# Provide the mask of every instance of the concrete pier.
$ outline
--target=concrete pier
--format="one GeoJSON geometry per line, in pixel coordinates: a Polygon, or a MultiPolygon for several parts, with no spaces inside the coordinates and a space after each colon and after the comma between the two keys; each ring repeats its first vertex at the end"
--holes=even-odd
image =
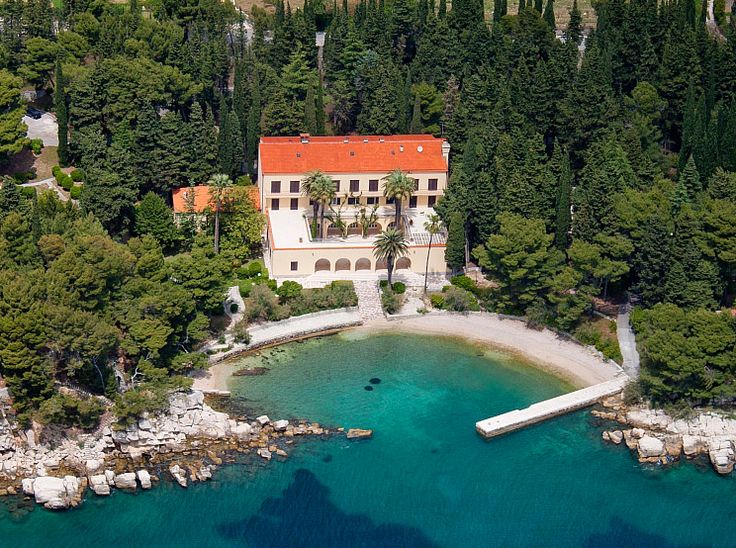
{"type": "Polygon", "coordinates": [[[476,422],[476,429],[479,434],[487,439],[507,433],[524,427],[533,424],[592,405],[604,398],[620,392],[629,380],[628,376],[622,374],[614,379],[534,404],[524,409],[512,411],[476,422]]]}

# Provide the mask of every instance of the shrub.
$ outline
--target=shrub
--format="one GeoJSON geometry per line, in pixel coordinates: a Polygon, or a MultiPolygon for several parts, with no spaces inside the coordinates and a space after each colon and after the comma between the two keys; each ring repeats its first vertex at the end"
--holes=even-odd
{"type": "Polygon", "coordinates": [[[31,179],[35,177],[35,171],[25,171],[23,172],[17,172],[12,175],[12,178],[16,184],[23,184],[27,182],[31,179]]]}
{"type": "Polygon", "coordinates": [[[353,306],[357,305],[357,297],[352,282],[348,281],[335,281],[325,287],[317,289],[303,289],[300,294],[289,302],[289,308],[292,315],[296,316],[319,311],[353,306]]]}
{"type": "Polygon", "coordinates": [[[250,320],[264,320],[273,321],[285,318],[289,316],[289,309],[279,303],[279,298],[267,285],[256,285],[251,289],[249,297],[245,301],[245,313],[250,320]]]}
{"type": "Polygon", "coordinates": [[[445,300],[444,295],[439,293],[435,293],[430,296],[430,302],[433,308],[439,309],[443,309],[445,300]]]}
{"type": "Polygon", "coordinates": [[[400,282],[393,282],[392,287],[393,291],[397,294],[404,294],[406,290],[406,286],[404,283],[400,282]]]}
{"type": "Polygon", "coordinates": [[[33,198],[36,194],[36,188],[32,187],[21,187],[21,193],[24,197],[29,198],[33,198]]]}
{"type": "Polygon", "coordinates": [[[386,280],[381,280],[380,279],[379,284],[380,289],[385,289],[388,285],[388,281],[386,280]]]}
{"type": "Polygon", "coordinates": [[[80,198],[81,196],[82,191],[82,187],[75,185],[71,188],[70,192],[70,196],[71,198],[76,200],[80,198]]]}
{"type": "Polygon", "coordinates": [[[477,311],[479,308],[477,301],[471,293],[458,287],[450,287],[444,293],[444,301],[443,305],[444,309],[458,312],[477,311]]]}
{"type": "Polygon", "coordinates": [[[238,283],[239,290],[241,295],[244,299],[250,295],[251,290],[254,285],[253,280],[249,279],[239,280],[238,283]]]}
{"type": "Polygon", "coordinates": [[[252,278],[262,276],[265,274],[265,270],[261,261],[256,260],[251,262],[241,269],[245,272],[242,273],[248,278],[252,278]]]}
{"type": "Polygon", "coordinates": [[[251,337],[247,330],[248,324],[245,320],[241,320],[234,326],[233,331],[233,335],[235,343],[244,344],[249,344],[251,340],[251,337]]]}
{"type": "Polygon", "coordinates": [[[527,327],[538,330],[542,330],[549,321],[550,319],[548,311],[543,300],[542,299],[538,299],[528,306],[525,312],[527,327]]]}
{"type": "MultiPolygon", "coordinates": [[[[58,184],[61,184],[62,179],[67,175],[60,168],[53,172],[53,174],[55,179],[58,184]]],[[[57,167],[58,169],[58,166],[54,166],[57,167]]]]}
{"type": "Polygon", "coordinates": [[[287,280],[281,286],[277,288],[276,293],[280,297],[282,302],[286,302],[295,298],[300,294],[303,288],[298,282],[287,280]]]}
{"type": "Polygon", "coordinates": [[[249,175],[245,174],[247,175],[242,175],[238,177],[235,181],[235,186],[252,186],[253,182],[249,175]]]}
{"type": "Polygon", "coordinates": [[[67,427],[76,427],[86,429],[90,429],[94,428],[98,425],[100,417],[104,411],[104,406],[95,398],[90,398],[80,399],[74,396],[58,393],[53,396],[42,403],[39,409],[39,420],[47,424],[51,423],[67,427]]]}
{"type": "Polygon", "coordinates": [[[58,165],[54,165],[56,166],[53,166],[51,171],[53,176],[56,178],[58,177],[59,173],[61,173],[61,167],[58,165]]]}
{"type": "Polygon", "coordinates": [[[67,175],[62,175],[60,180],[59,183],[62,188],[67,191],[71,191],[71,190],[74,185],[74,183],[72,179],[67,175]]]}
{"type": "Polygon", "coordinates": [[[465,275],[457,275],[452,277],[450,281],[452,285],[460,288],[474,293],[477,289],[477,285],[472,279],[465,275]]]}
{"type": "Polygon", "coordinates": [[[35,155],[39,155],[41,152],[44,146],[43,142],[41,139],[35,138],[37,139],[31,139],[30,143],[30,147],[33,152],[35,155]]]}
{"type": "Polygon", "coordinates": [[[239,307],[237,303],[231,303],[229,309],[230,307],[230,313],[232,314],[236,314],[238,311],[239,307]]]}
{"type": "Polygon", "coordinates": [[[383,308],[388,314],[394,314],[400,308],[402,300],[400,295],[397,294],[390,289],[387,288],[383,290],[381,296],[381,300],[383,308]]]}
{"type": "Polygon", "coordinates": [[[80,182],[85,180],[85,172],[81,169],[74,169],[70,174],[70,176],[74,182],[80,182]]]}

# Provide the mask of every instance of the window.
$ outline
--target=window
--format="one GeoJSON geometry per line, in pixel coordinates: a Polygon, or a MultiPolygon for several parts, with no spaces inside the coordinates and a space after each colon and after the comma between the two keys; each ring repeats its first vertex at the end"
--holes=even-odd
{"type": "Polygon", "coordinates": [[[379,197],[367,197],[367,205],[377,205],[379,202],[379,197]]]}
{"type": "Polygon", "coordinates": [[[290,264],[290,270],[293,271],[297,271],[298,269],[298,261],[291,261],[290,264]]]}
{"type": "Polygon", "coordinates": [[[290,203],[290,209],[293,210],[297,210],[298,208],[298,198],[291,198],[290,203]]]}
{"type": "Polygon", "coordinates": [[[359,190],[359,180],[350,180],[349,187],[350,192],[358,192],[359,190]]]}
{"type": "Polygon", "coordinates": [[[349,198],[348,196],[348,205],[355,205],[359,204],[359,198],[354,196],[350,196],[349,198]]]}
{"type": "Polygon", "coordinates": [[[428,190],[432,191],[436,191],[438,187],[438,179],[434,178],[428,180],[428,190]]]}
{"type": "Polygon", "coordinates": [[[417,197],[415,196],[411,196],[409,202],[409,208],[416,208],[417,206],[417,197]]]}
{"type": "Polygon", "coordinates": [[[271,193],[280,193],[281,189],[281,182],[279,181],[272,181],[271,184],[271,193]]]}
{"type": "Polygon", "coordinates": [[[279,204],[280,200],[278,198],[274,198],[272,199],[271,200],[271,210],[275,210],[273,211],[279,210],[279,204]]]}
{"type": "Polygon", "coordinates": [[[369,180],[369,191],[372,192],[376,192],[378,191],[379,181],[377,180],[369,180]]]}
{"type": "Polygon", "coordinates": [[[290,181],[290,192],[292,193],[296,193],[300,192],[300,181],[290,181]]]}
{"type": "Polygon", "coordinates": [[[334,205],[340,205],[341,203],[341,199],[340,197],[336,197],[332,199],[331,204],[334,205]]]}
{"type": "Polygon", "coordinates": [[[393,197],[387,197],[386,200],[386,204],[388,204],[390,205],[395,203],[395,198],[393,197]]]}
{"type": "Polygon", "coordinates": [[[428,207],[434,207],[435,204],[437,199],[437,196],[431,195],[432,196],[428,196],[428,204],[427,202],[428,207]]]}
{"type": "Polygon", "coordinates": [[[340,181],[338,180],[333,180],[333,182],[335,185],[336,192],[339,192],[340,190],[340,181]]]}

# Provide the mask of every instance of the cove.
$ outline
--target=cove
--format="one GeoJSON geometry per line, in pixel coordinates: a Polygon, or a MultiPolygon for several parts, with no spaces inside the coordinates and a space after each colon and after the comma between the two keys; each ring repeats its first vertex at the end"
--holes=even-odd
{"type": "Polygon", "coordinates": [[[268,413],[271,418],[307,418],[331,426],[370,428],[375,432],[371,440],[351,441],[341,438],[307,441],[295,446],[286,462],[252,462],[221,467],[211,482],[184,489],[167,482],[147,493],[129,494],[117,491],[109,498],[88,497],[80,509],[56,514],[12,499],[0,503],[0,546],[95,546],[122,542],[134,546],[703,546],[732,546],[736,528],[735,482],[693,462],[666,469],[639,465],[625,449],[604,444],[590,414],[584,410],[485,443],[473,429],[476,420],[565,392],[571,388],[555,378],[505,356],[460,341],[401,333],[364,337],[360,331],[340,335],[293,343],[238,359],[238,367],[268,366],[265,376],[231,378],[232,406],[249,413],[268,413]]]}

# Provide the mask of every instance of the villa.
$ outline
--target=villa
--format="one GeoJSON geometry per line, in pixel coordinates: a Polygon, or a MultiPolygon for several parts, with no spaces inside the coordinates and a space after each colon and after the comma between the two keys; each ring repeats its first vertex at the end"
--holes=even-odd
{"type": "MultiPolygon", "coordinates": [[[[397,260],[396,269],[424,275],[430,236],[423,226],[447,186],[449,142],[429,135],[360,136],[313,136],[303,134],[295,137],[264,137],[260,139],[258,177],[259,201],[267,218],[267,226],[264,256],[272,277],[279,279],[301,279],[318,273],[348,278],[358,276],[380,275],[387,266],[374,258],[373,248],[376,235],[385,229],[394,226],[395,208],[391,200],[387,200],[383,192],[383,180],[394,170],[399,169],[416,180],[416,190],[402,206],[402,221],[409,247],[407,255],[397,260]],[[302,191],[302,181],[308,173],[317,170],[327,174],[334,181],[337,192],[326,214],[324,232],[318,225],[317,238],[312,236],[313,208],[309,198],[302,191]]],[[[444,255],[447,235],[445,230],[433,237],[428,270],[430,274],[445,274],[446,268],[444,255]]]]}

